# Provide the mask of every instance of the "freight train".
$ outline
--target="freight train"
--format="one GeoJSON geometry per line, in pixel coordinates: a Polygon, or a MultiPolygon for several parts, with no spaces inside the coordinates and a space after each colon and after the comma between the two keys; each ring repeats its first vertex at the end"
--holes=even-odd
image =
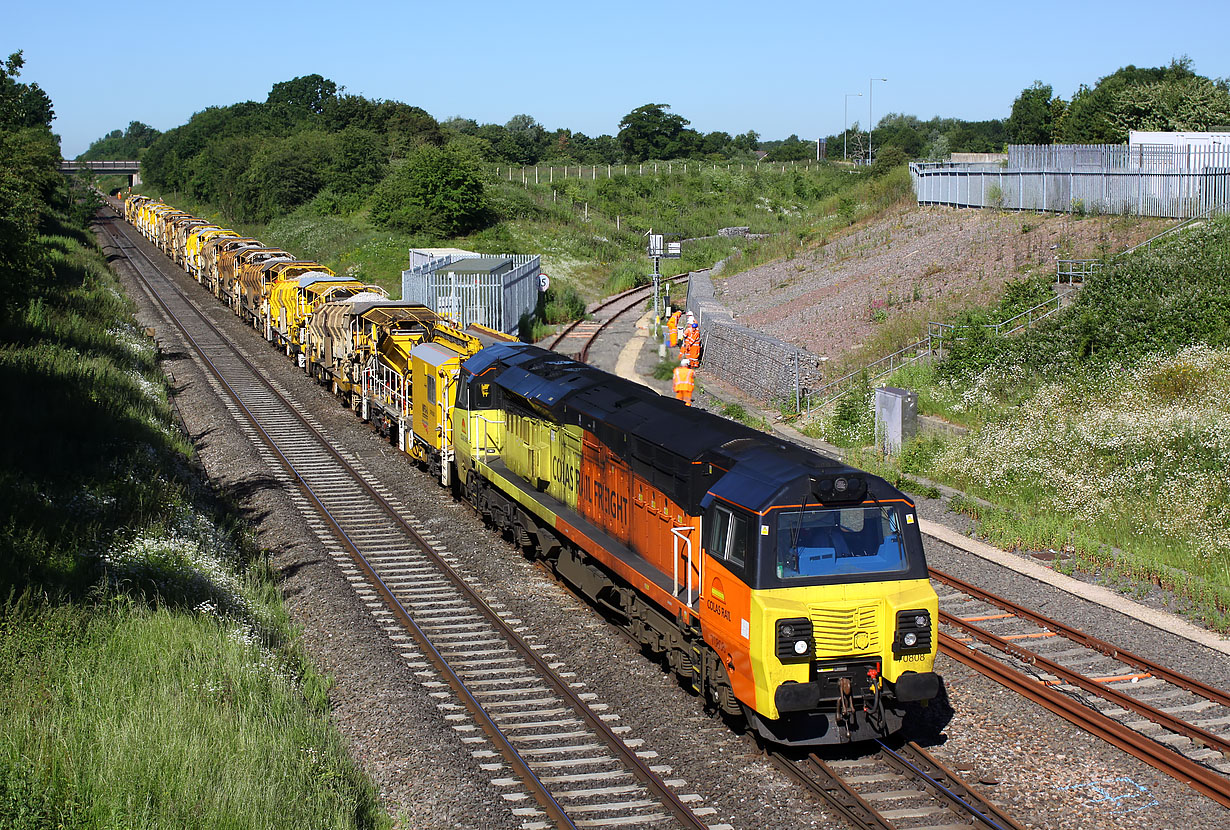
{"type": "Polygon", "coordinates": [[[136,194],[123,203],[124,216],[176,262],[422,466],[532,556],[537,557],[717,709],[744,722],[765,741],[789,745],[842,744],[897,732],[911,702],[923,703],[939,695],[940,679],[933,671],[939,601],[929,582],[915,505],[883,479],[731,421],[684,405],[630,381],[482,327],[460,328],[425,307],[388,299],[385,292],[136,194]]]}

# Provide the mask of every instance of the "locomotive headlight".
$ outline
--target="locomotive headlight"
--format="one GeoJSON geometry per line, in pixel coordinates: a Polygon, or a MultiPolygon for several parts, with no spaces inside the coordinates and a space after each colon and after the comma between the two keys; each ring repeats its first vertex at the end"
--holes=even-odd
{"type": "Polygon", "coordinates": [[[894,656],[899,658],[905,652],[916,653],[930,650],[933,642],[931,628],[931,617],[930,612],[924,609],[912,609],[897,612],[896,619],[896,635],[893,641],[893,650],[894,656]]]}
{"type": "Polygon", "coordinates": [[[849,481],[844,477],[837,477],[834,482],[834,491],[838,493],[843,493],[849,488],[849,481]]]}
{"type": "Polygon", "coordinates": [[[775,651],[778,658],[784,662],[794,662],[810,658],[812,651],[812,625],[811,620],[804,618],[792,618],[777,621],[775,651]]]}

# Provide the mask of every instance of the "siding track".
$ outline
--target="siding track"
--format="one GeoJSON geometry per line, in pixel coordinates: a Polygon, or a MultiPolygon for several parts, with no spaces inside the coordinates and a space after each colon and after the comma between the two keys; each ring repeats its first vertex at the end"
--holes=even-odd
{"type": "MultiPolygon", "coordinates": [[[[623,315],[639,307],[647,300],[653,297],[653,286],[635,287],[605,299],[587,309],[587,314],[594,314],[607,309],[611,309],[601,321],[586,319],[573,321],[543,344],[545,348],[567,355],[581,362],[587,362],[589,349],[608,326],[623,315]]],[[[660,284],[679,284],[687,281],[689,273],[661,278],[660,284]]]]}
{"type": "Polygon", "coordinates": [[[948,574],[931,569],[941,596],[940,650],[1179,780],[1222,805],[1230,808],[1230,694],[984,590],[948,574]]]}

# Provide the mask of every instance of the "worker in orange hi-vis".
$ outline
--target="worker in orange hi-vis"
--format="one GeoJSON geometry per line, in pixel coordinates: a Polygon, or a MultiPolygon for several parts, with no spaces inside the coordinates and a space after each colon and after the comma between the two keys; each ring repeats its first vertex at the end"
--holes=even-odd
{"type": "Polygon", "coordinates": [[[701,353],[700,333],[696,321],[693,319],[684,332],[680,355],[683,358],[688,359],[693,367],[698,367],[701,353]]]}
{"type": "Polygon", "coordinates": [[[679,341],[679,326],[682,316],[682,310],[675,310],[668,319],[669,346],[673,348],[678,347],[679,341]]]}
{"type": "Polygon", "coordinates": [[[673,387],[675,398],[691,407],[695,383],[695,371],[690,365],[688,359],[682,359],[678,367],[674,368],[673,379],[673,387]]]}
{"type": "Polygon", "coordinates": [[[681,361],[688,363],[689,366],[695,367],[699,365],[699,344],[685,341],[680,348],[680,355],[681,361]]]}

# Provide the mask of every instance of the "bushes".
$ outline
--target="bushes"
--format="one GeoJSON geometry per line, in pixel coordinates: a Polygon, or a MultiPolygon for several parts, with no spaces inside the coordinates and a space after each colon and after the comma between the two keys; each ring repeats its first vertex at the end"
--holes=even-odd
{"type": "MultiPolygon", "coordinates": [[[[1109,265],[1085,284],[1068,309],[1011,338],[1002,339],[973,327],[960,332],[968,340],[954,345],[940,372],[942,378],[975,378],[990,367],[1008,365],[1021,367],[1025,374],[1041,379],[1055,378],[1082,367],[1134,362],[1154,352],[1172,353],[1194,342],[1218,346],[1230,344],[1230,218],[1221,218],[1109,265]]],[[[1049,275],[1040,275],[1011,284],[998,309],[967,315],[959,324],[972,326],[1003,320],[1052,295],[1049,275]]]]}
{"type": "Polygon", "coordinates": [[[1230,351],[1196,344],[1171,355],[1157,353],[1131,366],[1111,363],[1044,386],[1022,404],[1021,411],[956,440],[939,453],[928,447],[936,475],[960,487],[1036,515],[1057,511],[1088,527],[1095,538],[1212,579],[1230,572],[1230,524],[1224,522],[1230,495],[1225,476],[1230,458],[1230,351]]]}
{"type": "Polygon", "coordinates": [[[550,324],[557,324],[583,318],[586,311],[586,304],[573,286],[556,287],[552,285],[545,294],[543,310],[543,319],[550,324]]]}
{"type": "Polygon", "coordinates": [[[491,221],[491,214],[477,165],[469,156],[455,148],[426,146],[420,148],[401,166],[388,175],[376,188],[371,198],[371,219],[377,227],[408,233],[424,233],[433,237],[444,238],[465,234],[481,228],[491,221]]]}

